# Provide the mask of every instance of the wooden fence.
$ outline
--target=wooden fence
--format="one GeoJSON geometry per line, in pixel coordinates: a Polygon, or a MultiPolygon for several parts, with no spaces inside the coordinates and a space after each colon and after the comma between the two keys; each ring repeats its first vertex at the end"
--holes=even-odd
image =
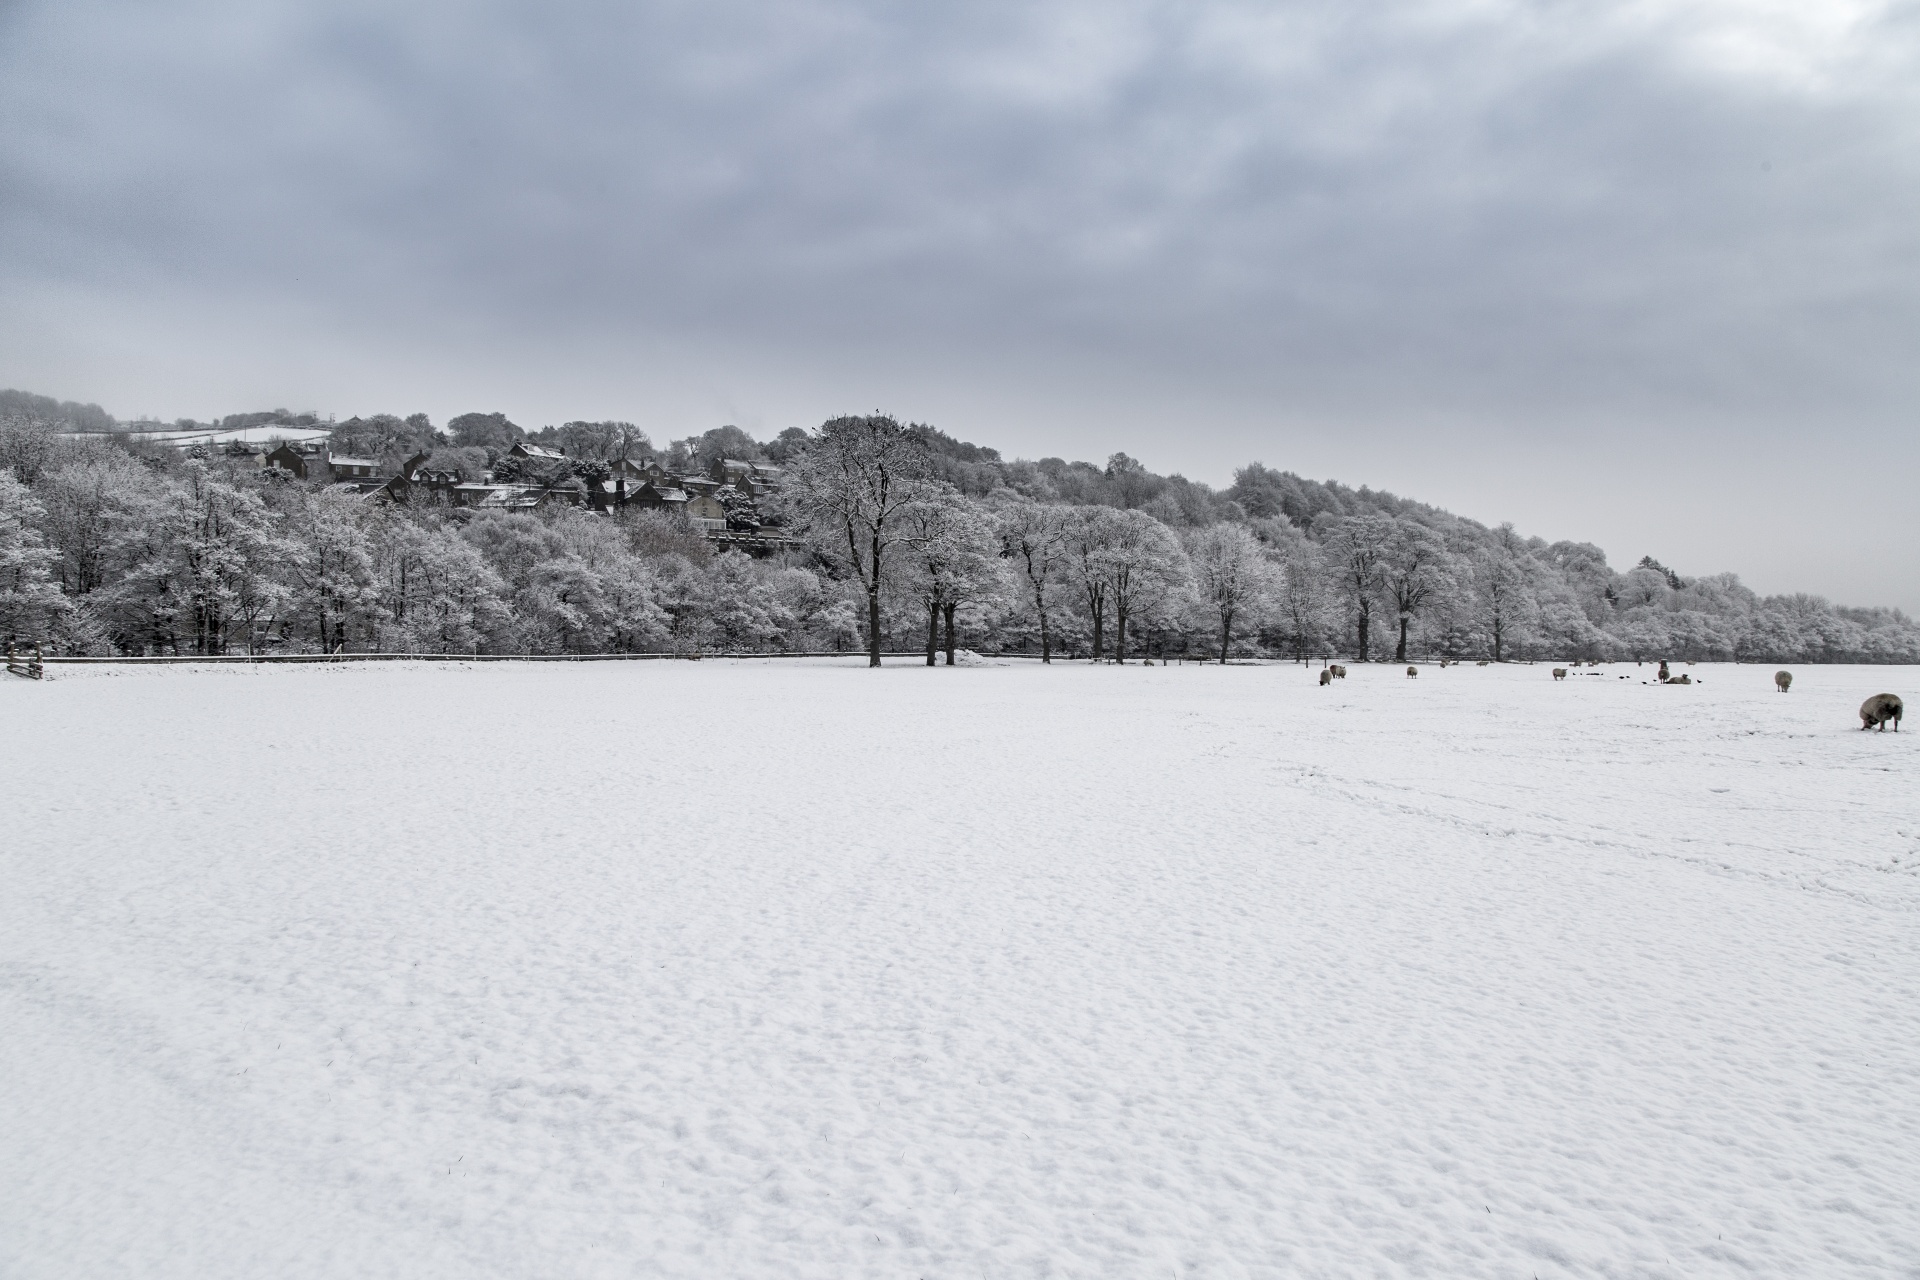
{"type": "Polygon", "coordinates": [[[9,674],[30,679],[42,679],[44,675],[44,663],[39,645],[34,645],[30,656],[25,649],[18,649],[10,642],[6,649],[6,668],[9,674]]]}

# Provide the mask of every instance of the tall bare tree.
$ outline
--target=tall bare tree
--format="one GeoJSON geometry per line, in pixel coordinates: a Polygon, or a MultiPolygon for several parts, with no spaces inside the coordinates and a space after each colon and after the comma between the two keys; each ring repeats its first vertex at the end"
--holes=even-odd
{"type": "Polygon", "coordinates": [[[1388,543],[1382,573],[1385,598],[1394,611],[1398,622],[1398,636],[1394,662],[1399,663],[1407,661],[1408,630],[1412,621],[1451,582],[1450,555],[1437,534],[1418,522],[1402,518],[1395,520],[1393,534],[1388,543]]]}
{"type": "Polygon", "coordinates": [[[1330,582],[1350,612],[1355,624],[1357,659],[1362,663],[1369,661],[1372,613],[1384,582],[1386,559],[1395,528],[1392,517],[1371,514],[1358,516],[1329,518],[1323,546],[1330,582]]]}
{"type": "Polygon", "coordinates": [[[1000,578],[994,523],[974,500],[947,490],[910,506],[903,513],[910,549],[905,556],[908,580],[928,610],[926,663],[935,666],[940,643],[939,627],[944,620],[946,665],[955,665],[955,617],[958,607],[994,590],[1000,578]]]}
{"type": "Polygon", "coordinates": [[[1125,663],[1129,623],[1138,615],[1156,609],[1177,595],[1188,582],[1190,571],[1187,558],[1177,538],[1167,526],[1142,510],[1116,512],[1113,526],[1100,560],[1116,615],[1115,661],[1125,663]]]}
{"type": "Polygon", "coordinates": [[[805,451],[791,468],[786,491],[788,500],[820,549],[860,580],[867,597],[869,666],[881,666],[881,605],[889,555],[908,533],[900,517],[905,508],[934,494],[925,447],[909,429],[887,415],[841,417],[828,421],[810,437],[805,451]]]}
{"type": "Polygon", "coordinates": [[[1062,522],[1065,573],[1080,592],[1091,621],[1092,658],[1096,663],[1104,655],[1105,621],[1111,588],[1109,557],[1121,524],[1121,512],[1105,505],[1071,508],[1062,522]]]}
{"type": "Polygon", "coordinates": [[[1297,661],[1305,661],[1311,649],[1322,637],[1326,619],[1325,571],[1317,550],[1311,543],[1302,540],[1288,549],[1280,567],[1282,575],[1278,605],[1280,614],[1297,661]]]}
{"type": "Polygon", "coordinates": [[[1221,523],[1194,530],[1189,536],[1187,550],[1192,570],[1194,590],[1200,606],[1217,626],[1220,639],[1219,661],[1225,665],[1236,626],[1256,622],[1272,602],[1276,574],[1259,541],[1241,525],[1221,523]]]}
{"type": "Polygon", "coordinates": [[[11,642],[17,639],[36,643],[48,639],[51,624],[71,607],[51,574],[59,552],[47,546],[39,528],[45,512],[26,485],[16,480],[10,469],[0,468],[0,641],[11,642]]]}
{"type": "Polygon", "coordinates": [[[1043,664],[1050,664],[1051,645],[1049,588],[1060,580],[1067,565],[1066,532],[1067,508],[1040,503],[1003,489],[992,496],[997,502],[996,514],[1003,556],[1012,561],[1025,584],[1039,622],[1043,664]]]}

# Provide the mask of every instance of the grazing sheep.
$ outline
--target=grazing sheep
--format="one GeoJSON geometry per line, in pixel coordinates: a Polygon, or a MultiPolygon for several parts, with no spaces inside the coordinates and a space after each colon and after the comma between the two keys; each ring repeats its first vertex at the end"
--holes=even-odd
{"type": "Polygon", "coordinates": [[[1328,668],[1332,673],[1334,677],[1344,679],[1347,675],[1347,670],[1344,665],[1334,664],[1328,668]]]}
{"type": "Polygon", "coordinates": [[[1319,674],[1319,685],[1325,686],[1331,683],[1334,678],[1332,671],[1329,669],[1323,669],[1319,674]]]}
{"type": "Polygon", "coordinates": [[[1418,674],[1418,669],[1414,666],[1410,666],[1406,668],[1407,678],[1417,678],[1418,674]]]}
{"type": "Polygon", "coordinates": [[[1793,678],[1790,672],[1782,670],[1775,673],[1774,681],[1779,692],[1785,693],[1789,691],[1793,678]]]}
{"type": "Polygon", "coordinates": [[[1876,727],[1883,732],[1886,724],[1890,719],[1898,732],[1904,709],[1903,702],[1898,696],[1888,693],[1881,693],[1868,698],[1860,708],[1863,730],[1876,727]]]}
{"type": "Polygon", "coordinates": [[[1567,677],[1568,671],[1564,668],[1554,668],[1552,671],[1552,676],[1555,681],[1563,680],[1567,677]]]}

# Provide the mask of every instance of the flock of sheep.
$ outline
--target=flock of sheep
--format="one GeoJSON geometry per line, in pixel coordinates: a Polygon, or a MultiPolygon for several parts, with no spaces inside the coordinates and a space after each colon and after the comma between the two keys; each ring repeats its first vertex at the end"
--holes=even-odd
{"type": "MultiPolygon", "coordinates": [[[[1861,728],[1883,731],[1890,721],[1898,733],[1905,706],[1899,696],[1889,693],[1880,693],[1868,698],[1860,707],[1861,728]]],[[[1689,685],[1694,683],[1690,675],[1671,676],[1667,661],[1661,660],[1656,680],[1662,684],[1689,685]]],[[[1328,664],[1319,673],[1318,682],[1323,687],[1347,676],[1347,670],[1342,664],[1328,664]]],[[[1782,670],[1775,673],[1774,680],[1777,690],[1782,693],[1789,693],[1793,678],[1790,672],[1782,670]]],[[[1554,680],[1564,680],[1569,673],[1566,667],[1554,667],[1551,672],[1554,680]]],[[[1409,665],[1406,669],[1407,678],[1418,678],[1418,667],[1409,665]]],[[[1454,665],[1448,660],[1441,660],[1440,667],[1454,665]]],[[[1490,665],[1484,660],[1477,665],[1490,665]]]]}

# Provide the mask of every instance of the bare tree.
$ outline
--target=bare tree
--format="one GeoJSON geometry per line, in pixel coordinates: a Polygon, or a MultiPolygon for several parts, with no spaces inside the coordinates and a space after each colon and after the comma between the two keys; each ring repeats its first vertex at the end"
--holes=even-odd
{"type": "Polygon", "coordinates": [[[1406,662],[1409,625],[1414,617],[1449,584],[1451,556],[1437,535],[1425,526],[1409,519],[1397,519],[1384,558],[1382,575],[1385,598],[1397,615],[1398,633],[1394,662],[1406,662]]]}
{"type": "Polygon", "coordinates": [[[1194,530],[1187,545],[1195,592],[1203,609],[1218,628],[1221,665],[1226,663],[1236,623],[1243,625],[1257,621],[1272,600],[1275,573],[1259,541],[1241,525],[1222,523],[1194,530]]]}
{"type": "Polygon", "coordinates": [[[1358,516],[1329,518],[1323,545],[1330,581],[1355,621],[1357,661],[1369,661],[1372,612],[1379,592],[1384,585],[1385,563],[1394,530],[1392,517],[1373,514],[1358,516]]]}
{"type": "Polygon", "coordinates": [[[1080,591],[1091,621],[1092,658],[1096,663],[1103,656],[1105,620],[1111,585],[1109,556],[1121,525],[1121,512],[1105,506],[1071,508],[1062,522],[1065,572],[1080,591]]]}
{"type": "Polygon", "coordinates": [[[1326,621],[1325,569],[1312,543],[1302,541],[1289,550],[1281,566],[1281,580],[1278,607],[1297,661],[1305,661],[1311,647],[1321,638],[1326,621]]]}
{"type": "Polygon", "coordinates": [[[9,414],[0,418],[0,470],[11,470],[19,482],[30,487],[37,484],[43,471],[53,464],[60,445],[61,433],[53,423],[37,417],[18,414],[9,414]]]}
{"type": "Polygon", "coordinates": [[[881,666],[881,594],[887,574],[887,557],[906,532],[899,519],[903,509],[933,494],[924,444],[908,429],[887,415],[833,418],[816,431],[791,471],[785,494],[820,549],[859,579],[867,595],[869,665],[881,666]]]}
{"type": "Polygon", "coordinates": [[[138,493],[148,482],[148,474],[127,452],[113,446],[95,445],[77,450],[73,459],[51,468],[42,478],[41,489],[46,511],[45,525],[49,540],[61,553],[59,576],[67,593],[84,597],[107,583],[111,564],[109,553],[118,517],[136,502],[138,493]]]}
{"type": "Polygon", "coordinates": [[[1525,627],[1535,611],[1534,600],[1523,564],[1506,546],[1496,545],[1480,550],[1475,559],[1474,579],[1482,621],[1491,646],[1491,656],[1495,662],[1504,661],[1507,649],[1517,632],[1525,627]]]}
{"type": "Polygon", "coordinates": [[[1043,663],[1050,663],[1051,639],[1047,590],[1061,578],[1067,562],[1065,529],[1069,509],[1040,503],[1003,489],[992,496],[997,500],[997,519],[1003,555],[1014,563],[1025,583],[1039,621],[1043,663]]]}
{"type": "Polygon", "coordinates": [[[1190,572],[1186,556],[1172,530],[1144,511],[1130,510],[1116,513],[1101,561],[1116,616],[1115,661],[1125,663],[1129,622],[1140,613],[1149,612],[1172,598],[1187,584],[1190,572]]]}
{"type": "Polygon", "coordinates": [[[993,522],[975,501],[949,490],[910,505],[901,513],[909,549],[903,557],[912,588],[928,609],[926,665],[934,666],[940,645],[939,627],[944,619],[947,665],[955,665],[955,614],[959,606],[989,591],[998,577],[997,544],[993,522]]]}
{"type": "MultiPolygon", "coordinates": [[[[294,552],[286,558],[287,572],[293,587],[293,612],[310,620],[322,652],[343,651],[356,624],[369,631],[368,622],[382,610],[374,574],[374,554],[365,524],[366,507],[355,498],[324,490],[300,495],[293,505],[289,526],[294,552]]],[[[403,579],[400,590],[403,601],[408,593],[403,579]]]]}
{"type": "Polygon", "coordinates": [[[52,623],[71,607],[51,575],[60,553],[46,545],[38,527],[45,513],[26,485],[16,480],[9,469],[0,468],[0,641],[10,642],[19,639],[37,643],[48,639],[52,623]]]}

